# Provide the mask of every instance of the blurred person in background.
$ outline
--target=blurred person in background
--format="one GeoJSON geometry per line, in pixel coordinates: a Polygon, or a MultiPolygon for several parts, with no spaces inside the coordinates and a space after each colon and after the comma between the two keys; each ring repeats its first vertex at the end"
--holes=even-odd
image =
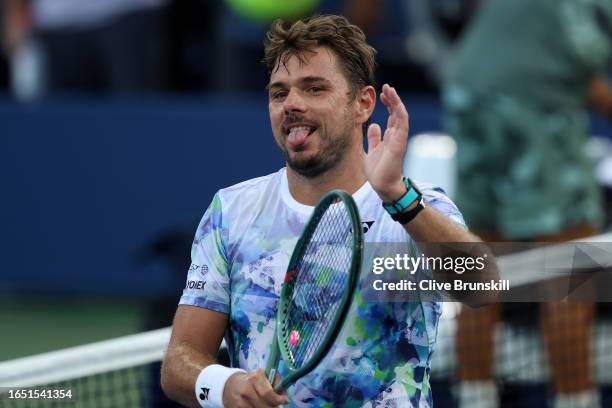
{"type": "Polygon", "coordinates": [[[389,0],[382,2],[367,0],[349,0],[345,2],[346,14],[363,29],[379,51],[382,75],[392,75],[384,80],[404,85],[412,91],[434,93],[441,79],[441,72],[452,52],[455,42],[483,0],[389,0]],[[399,65],[394,70],[392,65],[399,65]]]}
{"type": "Polygon", "coordinates": [[[464,28],[468,24],[482,0],[405,0],[407,22],[410,28],[406,40],[406,46],[409,56],[426,70],[429,77],[437,86],[440,82],[443,69],[451,55],[454,45],[464,28]]]}
{"type": "Polygon", "coordinates": [[[13,91],[19,98],[31,99],[46,94],[58,94],[89,91],[139,92],[164,90],[168,85],[168,33],[166,0],[4,0],[4,19],[3,48],[11,60],[11,72],[13,91]]]}
{"type": "MultiPolygon", "coordinates": [[[[603,220],[600,193],[584,151],[588,128],[587,104],[607,115],[612,115],[612,95],[605,73],[612,60],[612,1],[539,0],[490,0],[485,2],[462,39],[447,73],[443,96],[446,127],[458,142],[458,202],[472,231],[488,242],[522,240],[547,242],[571,240],[595,234],[603,220]]],[[[547,350],[555,395],[553,407],[600,407],[600,397],[590,369],[590,330],[594,315],[594,303],[551,302],[541,304],[539,321],[543,342],[547,350]]],[[[460,407],[499,407],[498,391],[493,380],[493,326],[500,321],[501,308],[496,305],[478,310],[463,308],[459,318],[457,338],[460,407]]]]}

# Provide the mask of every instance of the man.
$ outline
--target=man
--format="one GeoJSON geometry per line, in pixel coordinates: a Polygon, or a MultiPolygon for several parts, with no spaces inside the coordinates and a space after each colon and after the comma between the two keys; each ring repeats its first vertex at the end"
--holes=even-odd
{"type": "MultiPolygon", "coordinates": [[[[561,0],[535,1],[527,0],[493,0],[485,2],[459,45],[448,72],[444,93],[447,129],[458,141],[458,202],[470,227],[483,239],[491,241],[523,240],[545,242],[572,240],[595,234],[601,219],[600,196],[591,166],[584,154],[588,125],[585,106],[589,103],[605,114],[612,115],[612,93],[606,83],[605,72],[612,62],[612,2],[561,0]]],[[[592,303],[549,302],[541,305],[540,323],[543,342],[548,352],[556,407],[599,407],[599,395],[591,377],[590,360],[590,326],[594,310],[592,303]]],[[[459,319],[457,336],[460,407],[497,407],[499,403],[493,376],[493,327],[501,318],[500,307],[494,306],[477,310],[463,309],[459,319]]]]}
{"type": "Polygon", "coordinates": [[[410,190],[402,179],[401,165],[407,146],[408,114],[395,89],[385,84],[380,98],[390,114],[383,140],[381,128],[375,124],[368,127],[368,154],[363,151],[363,129],[374,109],[376,97],[374,86],[374,50],[366,42],[362,31],[341,16],[319,16],[289,24],[278,21],[272,24],[265,43],[265,61],[270,73],[268,89],[270,122],[275,139],[285,157],[287,166],[274,174],[250,180],[218,192],[196,232],[188,281],[195,281],[185,289],[176,314],[172,336],[162,371],[162,385],[168,395],[187,406],[270,407],[286,404],[303,407],[350,406],[429,407],[433,402],[428,378],[440,309],[438,303],[419,301],[400,303],[367,303],[357,292],[347,321],[332,350],[315,370],[289,388],[286,395],[274,392],[264,373],[275,324],[275,314],[281,286],[293,247],[314,206],[325,193],[333,189],[343,189],[353,195],[363,220],[373,222],[363,238],[368,242],[476,242],[477,238],[465,231],[459,211],[439,190],[423,188],[424,209],[417,200],[405,205],[396,223],[380,204],[396,202],[410,190]],[[233,365],[243,371],[216,366],[215,357],[224,333],[233,365]]]}

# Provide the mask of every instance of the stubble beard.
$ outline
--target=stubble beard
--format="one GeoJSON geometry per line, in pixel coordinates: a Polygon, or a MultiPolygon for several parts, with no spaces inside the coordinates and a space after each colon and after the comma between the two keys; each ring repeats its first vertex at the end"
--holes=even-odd
{"type": "Polygon", "coordinates": [[[351,144],[351,124],[353,123],[346,111],[343,120],[344,125],[337,136],[330,137],[328,133],[324,135],[319,128],[320,145],[318,151],[306,158],[293,157],[289,153],[285,147],[281,149],[287,163],[288,167],[303,177],[311,179],[318,177],[337,166],[343,159],[351,144]]]}

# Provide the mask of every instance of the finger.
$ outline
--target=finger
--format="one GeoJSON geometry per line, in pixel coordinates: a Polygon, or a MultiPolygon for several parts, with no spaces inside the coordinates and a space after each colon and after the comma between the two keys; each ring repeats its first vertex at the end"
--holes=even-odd
{"type": "Polygon", "coordinates": [[[389,118],[389,126],[400,129],[404,130],[408,130],[408,113],[404,105],[395,88],[388,87],[384,90],[387,92],[385,98],[388,102],[392,112],[389,118]]]}
{"type": "Polygon", "coordinates": [[[258,406],[257,402],[258,398],[258,394],[252,385],[248,381],[244,386],[245,388],[241,390],[236,401],[237,406],[247,408],[257,408],[258,406]]]}
{"type": "MultiPolygon", "coordinates": [[[[289,404],[290,402],[286,394],[285,390],[278,391],[277,392],[275,388],[275,392],[283,397],[284,397],[285,401],[284,404],[289,404]]],[[[282,379],[280,376],[280,375],[277,374],[274,382],[273,388],[277,386],[281,383],[282,379]]]]}
{"type": "Polygon", "coordinates": [[[387,94],[390,91],[391,87],[388,83],[385,83],[382,88],[382,92],[383,94],[387,94]]]}
{"type": "Polygon", "coordinates": [[[368,127],[367,135],[368,141],[368,152],[369,152],[375,149],[381,142],[381,128],[378,124],[374,123],[368,127]]]}
{"type": "Polygon", "coordinates": [[[247,380],[238,394],[239,399],[238,402],[238,406],[242,407],[257,408],[258,396],[257,392],[253,386],[253,379],[251,378],[251,374],[250,372],[245,380],[247,380]]]}
{"type": "Polygon", "coordinates": [[[389,86],[386,90],[388,99],[390,103],[394,106],[398,105],[401,103],[401,99],[398,94],[396,89],[393,87],[389,86]]]}
{"type": "MultiPolygon", "coordinates": [[[[277,386],[281,383],[282,379],[278,373],[275,376],[275,378],[273,384],[273,388],[277,386]]],[[[279,392],[283,394],[284,394],[284,391],[279,392]]]]}
{"type": "Polygon", "coordinates": [[[394,87],[386,86],[383,91],[383,95],[381,97],[382,100],[383,96],[385,100],[388,107],[391,111],[395,111],[401,103],[401,100],[394,87]]]}
{"type": "MultiPolygon", "coordinates": [[[[285,390],[283,390],[277,391],[275,388],[275,392],[280,395],[284,397],[285,397],[286,401],[284,404],[289,404],[290,402],[286,394],[285,390]]],[[[273,384],[273,388],[277,387],[281,382],[282,380],[283,379],[279,376],[281,375],[276,374],[274,383],[273,384]]]]}
{"type": "Polygon", "coordinates": [[[392,106],[394,102],[393,94],[394,92],[394,88],[393,88],[387,84],[385,84],[382,89],[381,96],[382,99],[383,97],[388,107],[392,107],[392,106]]]}
{"type": "Polygon", "coordinates": [[[258,395],[261,405],[267,407],[276,407],[280,405],[289,403],[287,397],[276,392],[268,380],[263,369],[257,369],[254,373],[252,384],[258,395]]]}
{"type": "Polygon", "coordinates": [[[237,373],[230,376],[223,392],[223,401],[226,406],[246,408],[255,408],[255,407],[252,401],[257,398],[257,394],[250,382],[251,373],[237,373]]]}
{"type": "Polygon", "coordinates": [[[383,104],[386,108],[387,109],[387,113],[391,115],[392,111],[388,97],[385,93],[381,93],[380,95],[380,99],[383,104]]]}
{"type": "Polygon", "coordinates": [[[383,93],[381,96],[381,100],[383,97],[390,109],[393,110],[400,108],[403,104],[401,99],[395,88],[389,86],[385,86],[383,93]]]}
{"type": "Polygon", "coordinates": [[[400,102],[398,106],[395,109],[393,117],[393,127],[400,129],[405,132],[408,128],[408,113],[404,105],[400,102]]]}
{"type": "Polygon", "coordinates": [[[402,120],[401,114],[401,110],[399,107],[401,103],[398,105],[397,101],[394,97],[396,93],[395,94],[395,90],[387,85],[384,87],[384,91],[381,95],[381,101],[385,104],[388,113],[387,128],[398,127],[402,120]]]}

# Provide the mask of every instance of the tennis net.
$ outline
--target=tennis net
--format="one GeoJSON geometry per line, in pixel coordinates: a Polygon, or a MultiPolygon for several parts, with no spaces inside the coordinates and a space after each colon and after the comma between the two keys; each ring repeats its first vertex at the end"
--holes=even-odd
{"type": "Polygon", "coordinates": [[[13,360],[0,363],[0,407],[121,407],[143,407],[156,406],[156,398],[162,398],[159,386],[159,363],[162,359],[169,340],[170,327],[148,332],[13,360]]]}

